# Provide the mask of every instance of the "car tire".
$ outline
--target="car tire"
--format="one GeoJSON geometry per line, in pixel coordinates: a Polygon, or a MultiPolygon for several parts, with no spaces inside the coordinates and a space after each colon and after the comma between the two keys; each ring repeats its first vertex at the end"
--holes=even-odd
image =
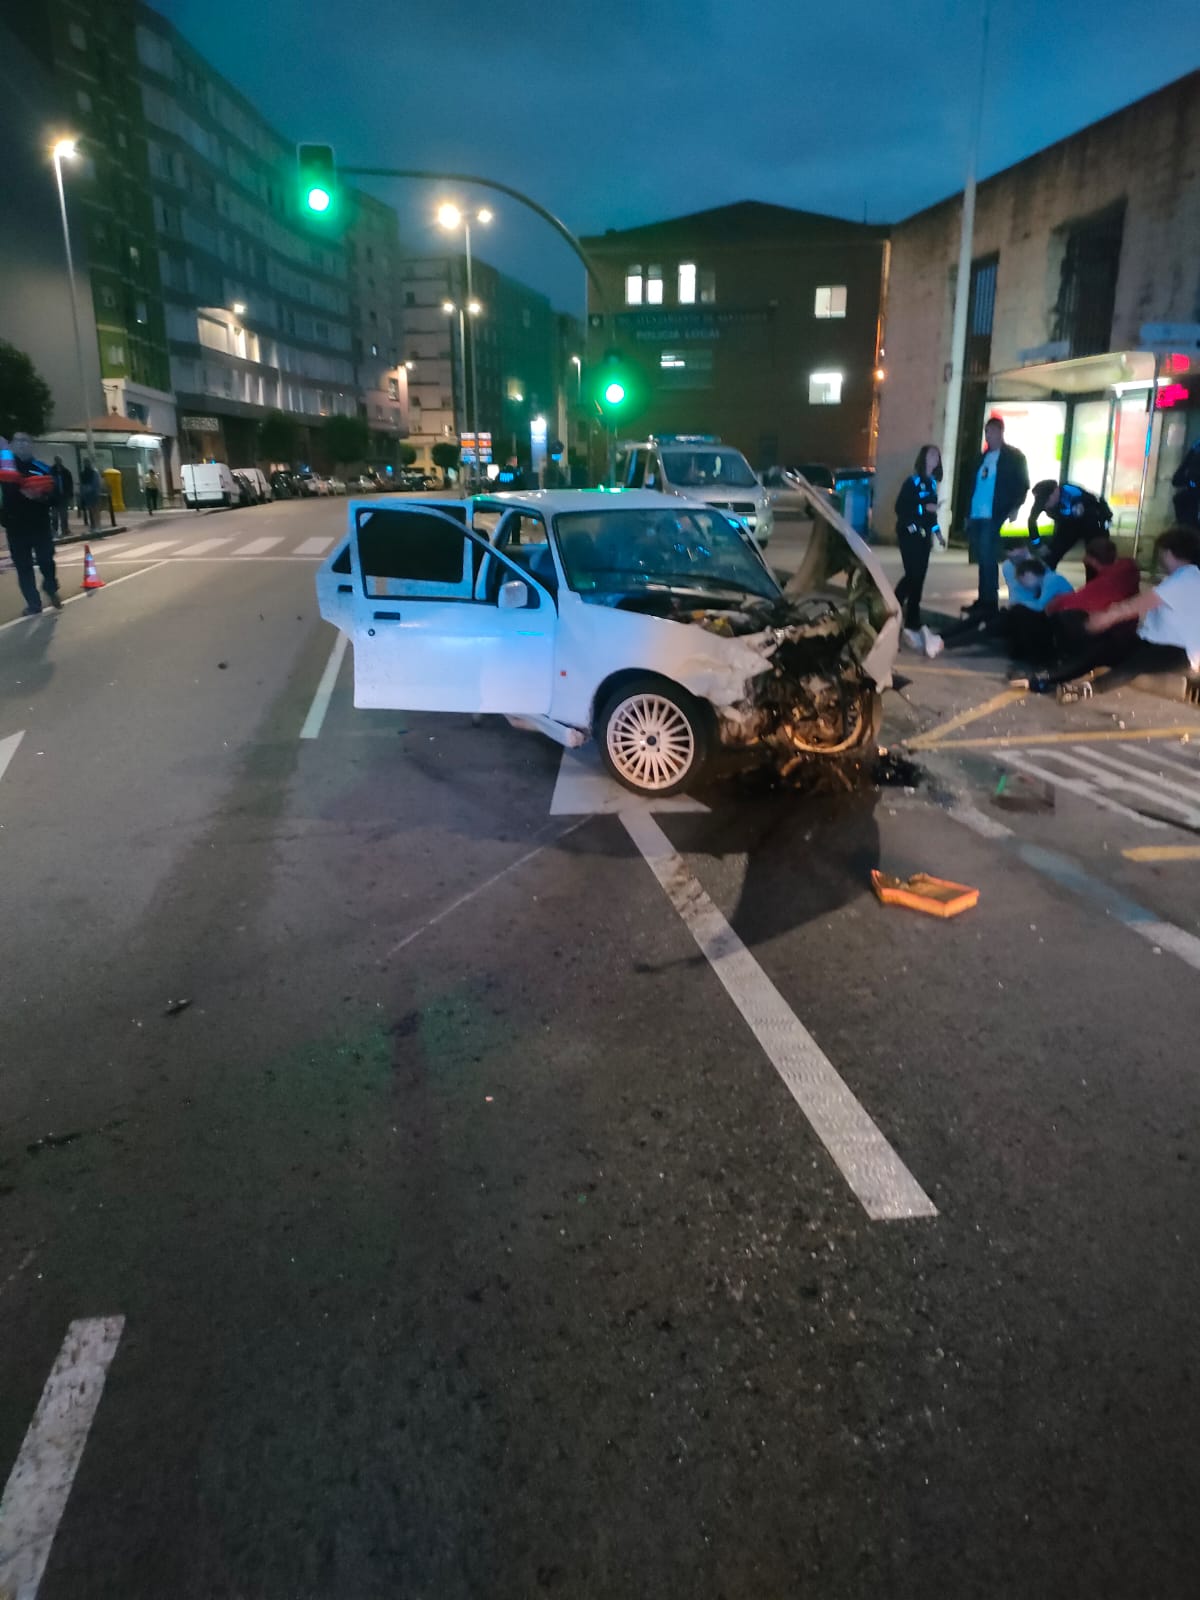
{"type": "Polygon", "coordinates": [[[605,698],[595,722],[595,735],[604,765],[617,783],[646,798],[664,798],[695,787],[711,764],[715,740],[714,720],[709,706],[668,680],[648,674],[629,679],[605,698]]]}

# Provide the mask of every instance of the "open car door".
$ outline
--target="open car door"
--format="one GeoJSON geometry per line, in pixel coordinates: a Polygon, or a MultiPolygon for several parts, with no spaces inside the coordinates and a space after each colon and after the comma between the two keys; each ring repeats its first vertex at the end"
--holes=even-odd
{"type": "Polygon", "coordinates": [[[331,558],[330,566],[349,563],[349,573],[338,574],[337,606],[329,618],[349,634],[354,646],[355,706],[361,708],[545,716],[550,705],[558,611],[549,593],[534,579],[443,509],[428,505],[367,504],[355,505],[349,539],[331,558]]]}

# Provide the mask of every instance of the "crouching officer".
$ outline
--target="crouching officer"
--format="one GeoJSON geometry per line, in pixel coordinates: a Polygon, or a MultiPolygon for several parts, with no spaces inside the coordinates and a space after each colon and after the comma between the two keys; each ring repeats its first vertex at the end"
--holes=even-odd
{"type": "Polygon", "coordinates": [[[1042,480],[1034,486],[1032,506],[1028,522],[1031,549],[1046,566],[1054,570],[1063,557],[1080,541],[1085,542],[1108,536],[1112,514],[1105,500],[1070,482],[1060,484],[1052,480],[1042,480]],[[1050,515],[1054,524],[1054,531],[1048,542],[1044,542],[1038,528],[1039,517],[1044,512],[1050,515]]]}

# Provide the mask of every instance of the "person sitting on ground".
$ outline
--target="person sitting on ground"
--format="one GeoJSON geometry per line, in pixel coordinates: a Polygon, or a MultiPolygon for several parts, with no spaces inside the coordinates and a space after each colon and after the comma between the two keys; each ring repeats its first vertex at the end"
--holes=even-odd
{"type": "Polygon", "coordinates": [[[1119,667],[1121,681],[1140,674],[1185,670],[1200,673],[1200,530],[1176,525],[1157,537],[1154,554],[1164,578],[1156,587],[1087,614],[1085,624],[1088,641],[1078,655],[1030,681],[1032,692],[1047,693],[1059,683],[1068,683],[1102,667],[1119,667]],[[1124,625],[1135,624],[1133,638],[1124,625]]]}
{"type": "Polygon", "coordinates": [[[1106,501],[1075,484],[1048,479],[1039,481],[1033,488],[1031,509],[1028,521],[1031,547],[1050,569],[1056,569],[1063,557],[1081,540],[1086,542],[1108,533],[1113,518],[1106,501]],[[1044,512],[1052,517],[1054,532],[1048,541],[1043,540],[1039,527],[1039,517],[1044,512]]]}
{"type": "Polygon", "coordinates": [[[1016,659],[1038,662],[1052,659],[1052,628],[1044,614],[1045,606],[1055,598],[1072,592],[1070,584],[1058,574],[1048,570],[1043,562],[1021,546],[1009,555],[1001,568],[1008,587],[1009,605],[988,619],[970,618],[944,634],[947,649],[974,643],[989,645],[998,640],[1006,644],[1009,654],[1016,659]]]}

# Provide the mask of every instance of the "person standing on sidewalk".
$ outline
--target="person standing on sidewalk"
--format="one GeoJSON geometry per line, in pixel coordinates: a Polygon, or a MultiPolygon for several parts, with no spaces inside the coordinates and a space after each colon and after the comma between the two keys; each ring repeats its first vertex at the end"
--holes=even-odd
{"type": "Polygon", "coordinates": [[[157,471],[152,467],[145,474],[143,484],[148,514],[153,516],[158,507],[160,488],[157,471]]]}
{"type": "Polygon", "coordinates": [[[56,570],[51,516],[55,484],[51,469],[33,457],[32,441],[28,433],[18,431],[13,436],[10,446],[0,438],[0,520],[4,527],[20,590],[26,603],[23,616],[38,615],[44,609],[37,585],[35,563],[41,574],[44,593],[54,609],[62,609],[56,570]]]}
{"type": "Polygon", "coordinates": [[[99,505],[101,489],[101,482],[98,472],[90,459],[85,459],[81,467],[79,496],[81,512],[88,528],[92,532],[96,531],[99,521],[99,505]]]}
{"type": "Polygon", "coordinates": [[[73,475],[60,456],[56,455],[51,469],[55,482],[53,505],[54,519],[57,524],[56,537],[60,539],[68,537],[69,531],[69,513],[74,491],[74,482],[73,475]]]}
{"type": "Polygon", "coordinates": [[[994,415],[985,426],[985,447],[974,474],[967,529],[969,550],[979,569],[977,600],[967,609],[969,616],[985,620],[997,613],[999,588],[1000,532],[1005,522],[1016,514],[1029,491],[1030,483],[1027,462],[1022,452],[1004,442],[1004,421],[994,415]]]}
{"type": "Polygon", "coordinates": [[[904,570],[894,593],[904,608],[904,641],[909,647],[932,655],[938,653],[932,642],[937,636],[921,626],[921,601],[934,539],[944,548],[945,541],[940,529],[938,510],[938,488],[943,474],[940,450],[935,444],[927,444],[918,452],[912,473],[902,485],[895,504],[897,538],[904,570]]]}

